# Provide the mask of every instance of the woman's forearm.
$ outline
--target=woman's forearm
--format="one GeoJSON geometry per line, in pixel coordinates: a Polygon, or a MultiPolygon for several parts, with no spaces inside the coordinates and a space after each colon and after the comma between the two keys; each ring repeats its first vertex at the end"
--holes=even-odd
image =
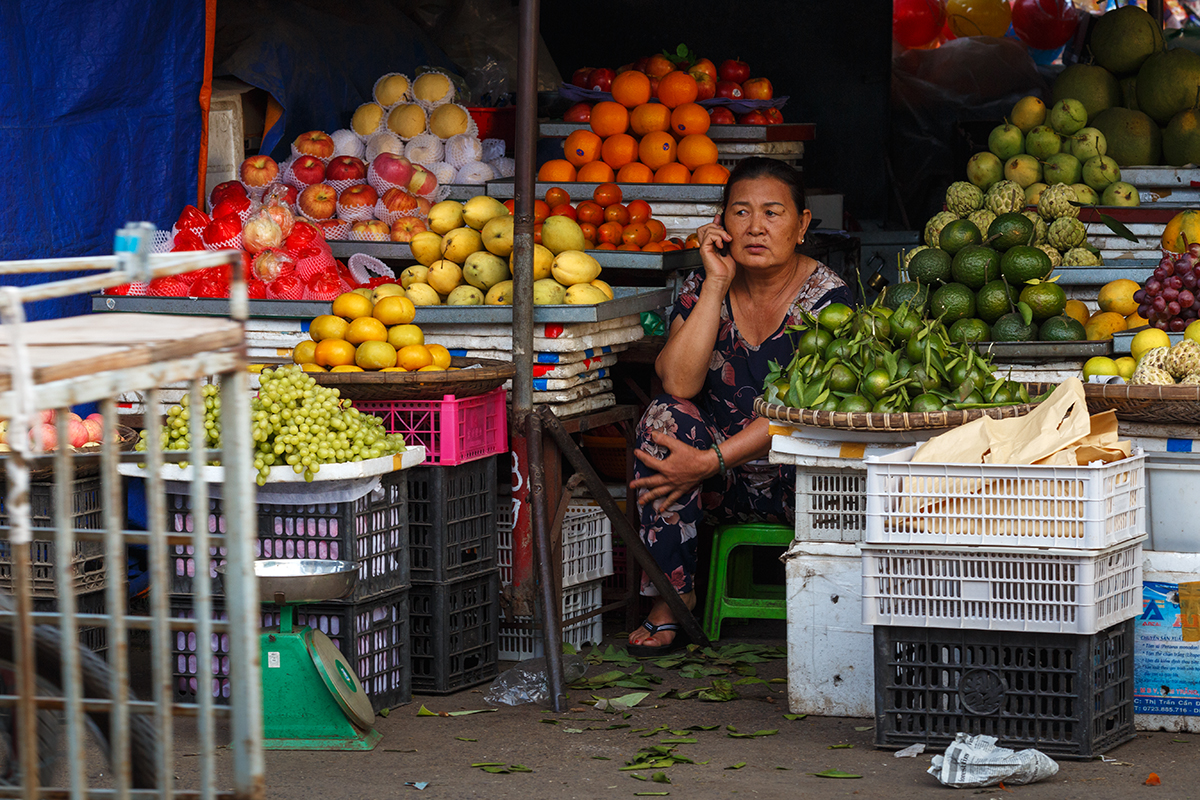
{"type": "Polygon", "coordinates": [[[725,287],[710,284],[706,282],[694,307],[686,320],[677,320],[672,326],[668,340],[656,359],[655,368],[666,392],[675,396],[689,399],[696,396],[702,390],[716,342],[725,292],[725,287]]]}
{"type": "Polygon", "coordinates": [[[770,449],[769,420],[763,417],[758,417],[743,429],[720,444],[721,454],[727,469],[759,459],[767,455],[770,449]]]}

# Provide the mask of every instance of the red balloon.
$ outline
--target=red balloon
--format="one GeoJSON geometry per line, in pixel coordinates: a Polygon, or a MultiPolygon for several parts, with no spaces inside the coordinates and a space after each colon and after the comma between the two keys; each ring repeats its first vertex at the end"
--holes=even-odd
{"type": "Polygon", "coordinates": [[[1073,37],[1080,20],[1080,13],[1071,0],[1012,0],[1012,26],[1018,37],[1032,48],[1042,50],[1053,50],[1064,45],[1073,37]]]}
{"type": "Polygon", "coordinates": [[[945,21],[946,13],[944,0],[893,0],[893,37],[898,43],[907,48],[923,47],[936,39],[945,21]]]}

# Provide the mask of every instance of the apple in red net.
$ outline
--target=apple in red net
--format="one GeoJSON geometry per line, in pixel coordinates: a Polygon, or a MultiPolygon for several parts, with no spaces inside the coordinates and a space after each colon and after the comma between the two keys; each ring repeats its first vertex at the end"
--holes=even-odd
{"type": "Polygon", "coordinates": [[[228,284],[212,278],[204,278],[193,282],[190,291],[191,296],[199,298],[223,298],[228,296],[229,287],[228,284]]]}
{"type": "Polygon", "coordinates": [[[293,143],[298,152],[321,159],[331,158],[335,150],[335,143],[331,136],[321,131],[309,131],[298,136],[293,143]]]}
{"type": "Polygon", "coordinates": [[[734,99],[742,99],[744,95],[741,84],[733,81],[722,80],[717,83],[715,89],[715,96],[719,98],[734,99]]]}
{"type": "Polygon", "coordinates": [[[302,282],[293,274],[282,276],[267,286],[267,297],[274,299],[301,300],[305,291],[302,282]]]}
{"type": "Polygon", "coordinates": [[[374,206],[378,198],[378,192],[371,186],[367,184],[359,184],[347,188],[341,194],[338,199],[339,204],[344,207],[353,208],[368,206],[374,206]]]}
{"type": "Polygon", "coordinates": [[[377,176],[384,180],[399,186],[404,186],[409,183],[416,168],[408,159],[402,156],[385,152],[378,155],[371,164],[377,176]]]}
{"type": "Polygon", "coordinates": [[[256,155],[245,159],[241,164],[239,173],[243,184],[254,187],[261,187],[269,185],[277,178],[279,173],[278,164],[271,157],[264,155],[256,155]]]}
{"type": "Polygon", "coordinates": [[[372,219],[370,220],[362,220],[353,222],[351,226],[351,232],[374,235],[381,235],[386,239],[390,234],[390,228],[386,223],[379,220],[372,219]]]}
{"type": "Polygon", "coordinates": [[[689,73],[696,81],[698,92],[697,97],[697,101],[701,101],[711,99],[715,97],[716,89],[716,82],[708,74],[701,72],[689,73]]]}
{"type": "Polygon", "coordinates": [[[416,234],[428,230],[426,222],[418,217],[406,216],[399,219],[392,225],[390,236],[391,241],[398,242],[410,242],[416,234]]]}
{"type": "Polygon", "coordinates": [[[325,180],[326,172],[325,164],[316,157],[306,155],[299,158],[293,163],[291,168],[296,180],[306,186],[320,183],[325,180]]]}
{"type": "Polygon", "coordinates": [[[698,79],[698,73],[706,74],[714,83],[719,79],[719,74],[717,68],[713,62],[706,58],[701,58],[694,63],[688,70],[689,74],[698,79]]]}
{"type": "Polygon", "coordinates": [[[175,236],[173,241],[172,252],[193,251],[198,251],[204,249],[203,241],[201,235],[192,230],[183,229],[179,231],[175,236]]]}
{"type": "Polygon", "coordinates": [[[214,206],[212,216],[212,220],[224,216],[239,216],[241,212],[245,212],[251,207],[251,203],[248,197],[235,195],[230,195],[223,199],[214,206]]]}
{"type": "Polygon", "coordinates": [[[214,187],[210,195],[210,204],[214,206],[230,195],[234,195],[244,198],[248,196],[245,187],[241,182],[235,180],[223,182],[214,187]]]}
{"type": "Polygon", "coordinates": [[[410,211],[417,207],[417,199],[411,194],[403,189],[397,188],[390,188],[383,194],[382,199],[384,207],[390,212],[397,213],[410,211]]]}
{"type": "Polygon", "coordinates": [[[581,102],[573,105],[564,112],[563,118],[565,122],[580,123],[590,123],[591,105],[585,102],[581,102]]]}
{"type": "Polygon", "coordinates": [[[742,115],[738,119],[738,123],[745,125],[765,125],[770,124],[766,115],[762,112],[758,110],[752,110],[752,111],[742,115]]]}
{"type": "Polygon", "coordinates": [[[294,225],[292,231],[284,241],[283,246],[289,253],[294,255],[309,244],[320,235],[315,227],[309,223],[305,221],[298,220],[294,225]]]}
{"type": "Polygon", "coordinates": [[[216,218],[205,228],[201,238],[206,245],[213,246],[227,242],[236,238],[241,232],[242,225],[240,219],[236,216],[224,216],[216,218]]]}
{"type": "Polygon", "coordinates": [[[414,194],[427,196],[436,191],[438,184],[435,175],[419,166],[414,166],[414,170],[411,178],[408,184],[409,191],[414,194]]]}
{"type": "Polygon", "coordinates": [[[571,80],[571,84],[580,88],[588,88],[589,84],[589,79],[594,68],[586,67],[576,70],[573,74],[571,80]]]}
{"type": "Polygon", "coordinates": [[[181,231],[186,230],[202,230],[211,221],[209,217],[193,205],[187,205],[181,212],[175,225],[176,229],[181,231]]]}
{"type": "Polygon", "coordinates": [[[710,123],[716,125],[735,124],[736,120],[734,115],[730,109],[726,107],[713,107],[710,112],[710,123]]]}
{"type": "Polygon", "coordinates": [[[728,59],[723,61],[718,70],[717,77],[722,81],[729,81],[739,83],[745,82],[750,76],[750,70],[748,64],[739,60],[733,59],[728,59]]]}
{"type": "Polygon", "coordinates": [[[605,67],[592,70],[588,80],[587,88],[598,91],[607,92],[611,91],[612,82],[615,78],[616,74],[614,70],[605,67]]]}
{"type": "Polygon", "coordinates": [[[748,79],[742,84],[743,94],[747,99],[762,100],[768,100],[773,98],[773,87],[769,79],[762,77],[748,79]]]}
{"type": "Polygon", "coordinates": [[[246,286],[248,299],[266,299],[266,284],[259,280],[248,280],[246,286]]]}
{"type": "Polygon", "coordinates": [[[327,220],[333,217],[336,211],[337,193],[332,187],[324,183],[320,183],[308,187],[299,195],[298,202],[300,210],[311,219],[320,220],[327,220]]]}
{"type": "Polygon", "coordinates": [[[325,173],[325,179],[331,181],[366,180],[366,165],[363,160],[353,156],[343,155],[335,158],[331,161],[325,173]]]}
{"type": "Polygon", "coordinates": [[[767,108],[764,112],[769,124],[782,124],[784,121],[781,111],[777,108],[767,108]]]}
{"type": "Polygon", "coordinates": [[[344,291],[344,286],[340,278],[329,272],[318,272],[311,277],[307,285],[305,295],[307,299],[326,300],[332,300],[344,291]]]}

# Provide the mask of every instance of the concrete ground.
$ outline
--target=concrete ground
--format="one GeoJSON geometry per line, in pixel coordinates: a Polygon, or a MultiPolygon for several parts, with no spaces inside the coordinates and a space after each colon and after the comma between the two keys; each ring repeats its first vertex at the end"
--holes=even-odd
{"type": "MultiPolygon", "coordinates": [[[[569,711],[556,714],[538,706],[502,707],[496,712],[456,717],[417,717],[421,704],[436,712],[486,708],[483,685],[445,697],[421,696],[376,722],[384,737],[376,749],[367,753],[267,751],[267,797],[280,800],[334,797],[340,800],[376,800],[395,797],[434,798],[483,797],[504,800],[635,797],[647,792],[665,792],[674,797],[698,798],[738,796],[836,798],[1007,798],[1103,800],[1140,796],[1170,798],[1195,797],[1200,789],[1200,736],[1146,732],[1107,754],[1115,762],[1060,762],[1058,775],[1042,783],[1005,789],[949,789],[925,773],[932,754],[902,760],[874,747],[873,720],[812,717],[790,722],[783,684],[739,685],[740,698],[729,702],[659,699],[661,692],[695,688],[708,682],[647,666],[664,679],[626,720],[581,704],[592,692],[570,691],[569,711]],[[641,749],[671,738],[694,738],[696,742],[677,744],[675,752],[696,761],[663,769],[671,784],[641,781],[621,769],[641,749]],[[470,765],[482,762],[524,765],[530,772],[491,774],[470,765]],[[647,730],[665,726],[672,729],[716,725],[719,729],[675,735],[665,731],[646,737],[647,730]],[[726,725],[743,732],[776,729],[778,733],[757,738],[730,738],[726,725]],[[810,774],[834,769],[862,776],[854,779],[826,779],[810,774]],[[1160,777],[1161,785],[1153,788],[1143,785],[1151,771],[1160,777]],[[409,782],[426,782],[424,790],[404,785],[409,782]]],[[[732,627],[721,644],[742,641],[780,646],[786,638],[782,622],[732,627]]],[[[180,731],[178,773],[182,786],[195,785],[198,766],[185,731],[180,731]]],[[[758,665],[758,678],[786,678],[786,661],[779,659],[758,665]]],[[[593,693],[613,698],[633,689],[611,688],[593,693]]],[[[589,676],[615,668],[608,664],[589,668],[589,676]]],[[[226,772],[231,754],[224,749],[218,759],[226,772]]],[[[638,770],[646,778],[658,770],[638,770]]]]}

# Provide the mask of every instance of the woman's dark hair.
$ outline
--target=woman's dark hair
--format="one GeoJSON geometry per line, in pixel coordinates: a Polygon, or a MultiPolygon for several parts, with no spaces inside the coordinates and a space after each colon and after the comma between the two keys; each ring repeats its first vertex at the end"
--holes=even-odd
{"type": "Polygon", "coordinates": [[[739,181],[768,177],[775,178],[786,185],[800,214],[806,209],[806,193],[801,173],[789,165],[777,159],[757,156],[740,160],[727,179],[723,195],[723,208],[727,208],[730,200],[732,187],[739,181]]]}

